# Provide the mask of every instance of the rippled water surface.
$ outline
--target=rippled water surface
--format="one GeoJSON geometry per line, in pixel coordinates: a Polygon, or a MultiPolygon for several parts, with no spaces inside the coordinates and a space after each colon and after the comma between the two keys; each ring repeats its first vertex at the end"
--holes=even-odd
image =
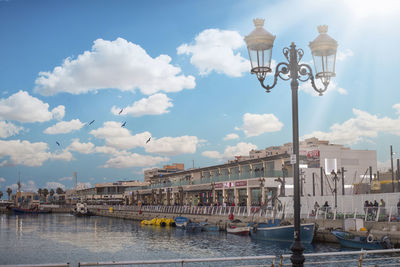
{"type": "MultiPolygon", "coordinates": [[[[233,256],[278,255],[289,253],[290,243],[257,242],[247,237],[231,235],[222,232],[189,234],[180,229],[169,227],[143,226],[138,222],[127,220],[105,217],[89,217],[85,218],[75,217],[68,214],[46,214],[33,216],[8,215],[2,214],[0,218],[0,264],[12,264],[71,263],[74,267],[79,262],[152,260],[186,258],[203,258],[233,256]]],[[[305,247],[305,253],[316,252],[335,251],[339,250],[339,246],[320,244],[305,247]]]]}

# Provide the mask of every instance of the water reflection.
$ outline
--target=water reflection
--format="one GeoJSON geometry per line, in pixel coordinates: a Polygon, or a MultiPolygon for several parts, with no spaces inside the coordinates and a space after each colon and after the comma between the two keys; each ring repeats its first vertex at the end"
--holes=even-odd
{"type": "MultiPolygon", "coordinates": [[[[145,226],[133,221],[103,217],[94,217],[80,218],[65,214],[45,214],[36,216],[18,216],[0,215],[0,249],[1,253],[0,264],[6,264],[49,263],[54,262],[75,264],[79,262],[98,261],[120,261],[188,258],[201,258],[233,256],[278,255],[290,252],[289,248],[291,244],[272,242],[253,241],[250,237],[231,235],[221,232],[188,233],[182,230],[171,227],[145,226]]],[[[334,247],[325,245],[306,246],[306,252],[313,252],[338,250],[334,247]]]]}

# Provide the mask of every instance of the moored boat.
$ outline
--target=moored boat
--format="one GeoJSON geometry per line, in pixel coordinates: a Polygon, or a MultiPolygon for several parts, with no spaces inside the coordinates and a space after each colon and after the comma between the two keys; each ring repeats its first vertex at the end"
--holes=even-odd
{"type": "Polygon", "coordinates": [[[214,224],[210,224],[207,222],[200,222],[201,228],[202,226],[202,231],[209,232],[215,232],[220,230],[219,226],[214,224]]]}
{"type": "Polygon", "coordinates": [[[227,233],[239,235],[249,235],[250,231],[250,227],[246,226],[242,226],[228,225],[227,230],[226,228],[227,233]]]}
{"type": "Polygon", "coordinates": [[[333,230],[332,233],[339,241],[341,246],[344,247],[361,249],[370,250],[375,250],[391,248],[391,244],[390,240],[387,236],[383,236],[381,240],[377,240],[371,233],[366,236],[355,235],[351,233],[345,231],[337,230],[333,230]]]}
{"type": "Polygon", "coordinates": [[[184,227],[185,231],[193,233],[197,233],[202,231],[202,227],[199,223],[191,222],[190,221],[186,223],[184,227]]]}
{"type": "Polygon", "coordinates": [[[85,203],[77,203],[75,208],[71,211],[71,215],[72,214],[78,217],[93,216],[94,214],[95,213],[90,212],[85,203]]]}
{"type": "Polygon", "coordinates": [[[36,207],[34,208],[28,208],[14,207],[13,209],[12,207],[12,212],[16,214],[43,214],[50,213],[50,211],[48,210],[41,209],[36,207]]]}
{"type": "MultiPolygon", "coordinates": [[[[292,242],[294,234],[294,225],[281,225],[261,224],[258,225],[254,225],[252,230],[250,234],[252,238],[259,240],[274,241],[292,242]]],[[[307,224],[301,224],[300,231],[300,235],[302,243],[309,244],[312,242],[314,236],[315,230],[315,223],[309,223],[307,224]]]]}
{"type": "Polygon", "coordinates": [[[182,216],[174,218],[175,223],[176,227],[180,228],[184,228],[186,222],[186,225],[189,221],[190,220],[186,217],[180,217],[182,216]]]}

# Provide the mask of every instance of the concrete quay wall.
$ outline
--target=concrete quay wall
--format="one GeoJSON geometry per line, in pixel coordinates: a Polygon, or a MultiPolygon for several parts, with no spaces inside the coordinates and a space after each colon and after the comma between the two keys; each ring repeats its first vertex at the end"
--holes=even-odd
{"type": "MultiPolygon", "coordinates": [[[[224,215],[187,214],[166,213],[150,212],[142,212],[140,215],[139,212],[131,211],[113,210],[111,213],[109,210],[101,209],[90,210],[98,216],[103,216],[140,221],[143,220],[150,220],[154,218],[174,218],[179,216],[183,216],[188,218],[195,222],[202,222],[206,221],[210,223],[219,225],[222,230],[226,229],[226,227],[230,222],[229,218],[224,215]]],[[[384,235],[390,237],[392,243],[396,248],[400,246],[400,222],[371,222],[367,221],[363,223],[368,232],[364,231],[349,231],[354,234],[361,235],[368,235],[368,233],[373,234],[377,239],[381,239],[384,235]]],[[[305,219],[304,222],[315,222],[318,226],[315,240],[319,242],[338,243],[337,239],[332,235],[330,231],[337,228],[344,228],[344,221],[341,219],[334,220],[326,219],[305,219]]],[[[245,226],[249,222],[261,222],[263,219],[254,220],[254,216],[235,216],[235,219],[240,219],[245,226]]]]}

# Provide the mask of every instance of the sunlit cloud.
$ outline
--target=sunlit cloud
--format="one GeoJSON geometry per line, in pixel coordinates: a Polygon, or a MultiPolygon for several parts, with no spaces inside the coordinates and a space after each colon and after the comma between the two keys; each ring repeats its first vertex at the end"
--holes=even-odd
{"type": "Polygon", "coordinates": [[[75,120],[67,121],[63,121],[59,122],[52,126],[45,129],[44,132],[44,133],[49,134],[64,134],[79,130],[86,124],[82,123],[79,119],[73,119],[75,120]]]}
{"type": "Polygon", "coordinates": [[[174,107],[170,98],[167,97],[167,95],[160,93],[149,96],[148,98],[142,98],[141,100],[133,102],[132,106],[123,107],[123,108],[112,106],[111,112],[116,115],[130,115],[136,117],[147,115],[159,115],[164,114],[169,112],[168,108],[174,107]]]}
{"type": "Polygon", "coordinates": [[[22,122],[26,122],[30,123],[35,122],[43,122],[51,120],[54,117],[58,119],[63,115],[64,106],[58,106],[51,111],[49,111],[49,104],[43,102],[39,99],[31,96],[28,92],[24,91],[19,91],[12,95],[7,98],[0,98],[0,119],[5,120],[12,120],[22,122]]]}
{"type": "Polygon", "coordinates": [[[213,71],[233,77],[240,77],[243,73],[248,71],[250,67],[250,62],[245,58],[241,56],[239,52],[233,52],[245,45],[243,38],[238,32],[225,30],[213,29],[208,29],[203,31],[198,35],[195,38],[194,44],[183,44],[177,48],[177,54],[191,55],[190,62],[197,67],[201,75],[208,75],[213,71]]]}
{"type": "Polygon", "coordinates": [[[344,144],[350,145],[369,140],[371,138],[376,138],[381,133],[391,134],[400,136],[400,117],[395,119],[384,117],[379,118],[378,116],[358,109],[353,109],[353,113],[354,117],[349,119],[341,124],[337,123],[331,126],[329,132],[317,131],[311,133],[303,136],[304,139],[312,137],[316,137],[320,139],[327,140],[333,143],[344,144]]]}
{"type": "Polygon", "coordinates": [[[283,123],[279,121],[279,120],[275,115],[271,114],[256,114],[246,113],[243,117],[243,124],[242,129],[246,136],[247,137],[259,136],[260,135],[269,132],[273,132],[280,131],[283,126],[283,123]]]}
{"type": "Polygon", "coordinates": [[[24,129],[25,128],[16,125],[10,122],[4,121],[0,121],[0,138],[7,138],[11,136],[17,135],[18,133],[24,129]]]}
{"type": "Polygon", "coordinates": [[[249,155],[249,151],[257,149],[257,146],[251,143],[240,142],[234,146],[227,146],[224,151],[225,152],[221,153],[217,151],[206,151],[202,152],[203,156],[215,159],[225,160],[232,159],[236,156],[247,156],[249,155]]]}
{"type": "Polygon", "coordinates": [[[223,139],[224,141],[238,139],[239,137],[240,136],[234,133],[229,133],[231,134],[227,134],[223,139]]]}
{"type": "Polygon", "coordinates": [[[133,91],[138,88],[143,94],[150,95],[160,91],[169,92],[176,92],[186,89],[191,89],[195,87],[195,78],[192,76],[185,76],[181,74],[181,69],[170,64],[171,58],[167,55],[161,55],[155,58],[150,57],[143,48],[122,38],[118,38],[113,41],[98,39],[94,41],[91,51],[86,51],[78,56],[76,59],[66,58],[61,66],[54,67],[53,71],[41,72],[35,82],[35,92],[48,96],[63,92],[74,94],[80,94],[97,91],[102,89],[113,88],[123,91],[133,91]]]}

